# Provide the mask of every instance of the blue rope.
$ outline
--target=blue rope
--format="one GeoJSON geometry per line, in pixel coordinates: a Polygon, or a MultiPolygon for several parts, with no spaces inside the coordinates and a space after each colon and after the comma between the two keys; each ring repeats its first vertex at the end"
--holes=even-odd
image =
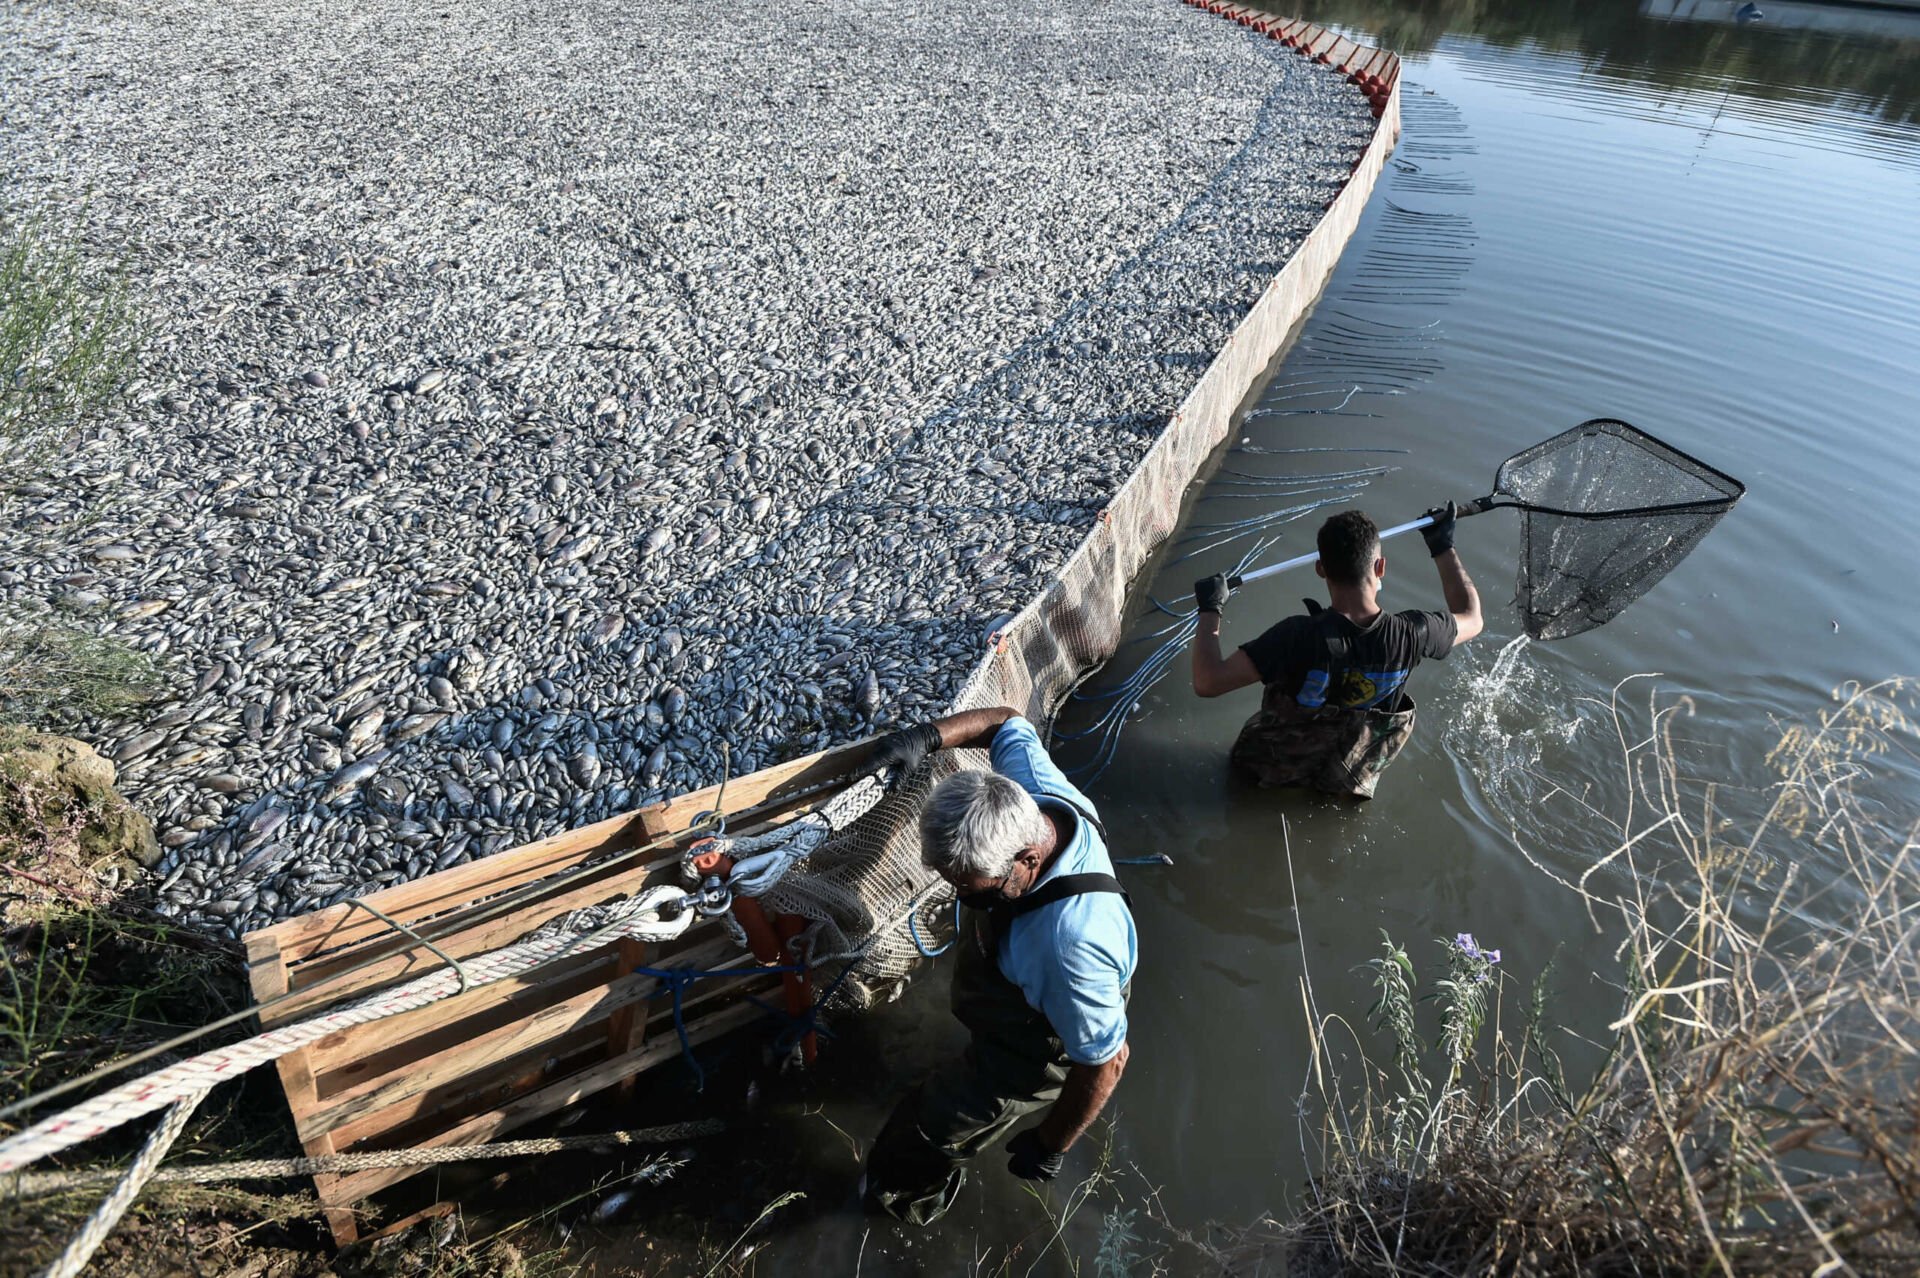
{"type": "Polygon", "coordinates": [[[782,1057],[789,1052],[811,1032],[830,1039],[834,1036],[829,1029],[818,1022],[818,1010],[829,1003],[841,985],[859,964],[872,944],[871,940],[854,954],[836,977],[805,1012],[796,1015],[771,1006],[755,996],[748,996],[750,1002],[772,1016],[784,1019],[789,1023],[775,1041],[775,1054],[782,1057]]]}
{"type": "MultiPolygon", "coordinates": [[[[789,964],[776,966],[720,969],[664,968],[636,966],[632,972],[653,977],[671,995],[673,1020],[683,1056],[694,1074],[696,1092],[704,1090],[705,1072],[694,1053],[684,1019],[684,994],[687,987],[697,980],[706,978],[804,972],[804,965],[789,964]]],[[[662,991],[658,988],[648,995],[649,1000],[659,997],[662,991]]]]}
{"type": "Polygon", "coordinates": [[[930,950],[921,938],[917,926],[917,908],[908,912],[908,927],[911,939],[922,958],[935,959],[949,950],[957,939],[961,926],[961,902],[956,898],[954,902],[954,934],[947,943],[937,950],[930,950]]]}

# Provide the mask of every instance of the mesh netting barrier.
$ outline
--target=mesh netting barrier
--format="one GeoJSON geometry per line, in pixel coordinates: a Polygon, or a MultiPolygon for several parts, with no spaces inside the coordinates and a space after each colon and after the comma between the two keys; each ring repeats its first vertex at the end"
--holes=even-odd
{"type": "MultiPolygon", "coordinates": [[[[1398,59],[1303,23],[1288,27],[1303,52],[1324,53],[1337,67],[1367,61],[1391,87],[1372,139],[1326,213],[1258,299],[1048,588],[990,638],[991,647],[949,707],[953,712],[1007,704],[1043,725],[1086,669],[1110,657],[1122,640],[1128,587],[1156,548],[1177,528],[1184,493],[1213,450],[1222,442],[1243,399],[1315,300],[1354,229],[1399,134],[1398,59]]],[[[807,942],[812,961],[859,953],[858,967],[836,992],[835,1002],[859,1007],[896,995],[922,956],[906,920],[916,917],[920,938],[942,938],[952,891],[921,865],[916,823],[920,804],[936,780],[963,767],[985,766],[980,752],[945,752],[844,832],[835,835],[761,899],[768,909],[814,920],[807,942]]]]}
{"type": "Polygon", "coordinates": [[[1562,639],[1605,623],[1646,592],[1694,548],[1745,491],[1740,482],[1617,419],[1594,419],[1507,459],[1496,474],[1496,494],[1523,509],[1522,547],[1516,594],[1527,634],[1536,639],[1562,639]]]}

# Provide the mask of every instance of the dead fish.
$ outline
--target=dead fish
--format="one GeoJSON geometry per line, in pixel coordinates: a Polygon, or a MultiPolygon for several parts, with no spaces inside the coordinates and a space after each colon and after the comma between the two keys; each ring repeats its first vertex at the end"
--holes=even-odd
{"type": "Polygon", "coordinates": [[[112,758],[117,762],[124,763],[147,753],[156,748],[166,740],[168,734],[163,730],[152,730],[138,734],[122,743],[113,753],[112,758]]]}
{"type": "Polygon", "coordinates": [[[346,730],[346,743],[349,750],[358,754],[376,738],[385,718],[384,712],[376,708],[355,719],[346,730]]]}
{"type": "Polygon", "coordinates": [[[670,722],[678,722],[685,710],[688,703],[687,694],[677,684],[669,687],[662,699],[664,713],[670,722]]]}
{"type": "Polygon", "coordinates": [[[262,872],[273,867],[294,850],[290,843],[267,841],[237,864],[232,872],[235,876],[262,872]]]}
{"type": "Polygon", "coordinates": [[[148,599],[135,601],[122,607],[119,614],[125,620],[137,620],[156,615],[172,606],[172,601],[164,599],[148,599]]]}
{"type": "Polygon", "coordinates": [[[879,710],[881,697],[878,677],[875,671],[869,670],[857,688],[854,699],[855,706],[864,715],[870,718],[879,710]]]}
{"type": "Polygon", "coordinates": [[[420,736],[432,730],[449,717],[447,713],[428,713],[408,716],[397,723],[388,736],[389,741],[395,744],[400,744],[420,736]]]}
{"type": "Polygon", "coordinates": [[[672,539],[671,534],[664,528],[655,528],[646,535],[640,546],[640,553],[644,556],[649,556],[662,552],[670,546],[672,539]]]}
{"type": "Polygon", "coordinates": [[[447,381],[448,373],[444,370],[437,369],[426,372],[415,378],[409,389],[415,394],[424,395],[429,394],[441,387],[447,381]]]}
{"type": "Polygon", "coordinates": [[[127,562],[138,558],[138,553],[132,545],[117,544],[100,547],[91,552],[91,559],[102,562],[127,562]]]}
{"type": "Polygon", "coordinates": [[[362,576],[352,576],[338,579],[321,589],[318,594],[323,597],[360,589],[372,584],[373,578],[362,576]]]}
{"type": "Polygon", "coordinates": [[[370,673],[356,677],[330,699],[335,702],[347,701],[370,688],[375,681],[375,676],[370,673]]]}
{"type": "Polygon", "coordinates": [[[754,498],[749,507],[749,519],[756,522],[765,516],[771,509],[773,502],[770,496],[762,495],[754,498]]]}
{"type": "Polygon", "coordinates": [[[636,1193],[631,1190],[621,1190],[610,1195],[594,1208],[591,1219],[596,1223],[602,1223],[610,1220],[634,1199],[636,1193]]]}
{"type": "Polygon", "coordinates": [[[321,796],[321,802],[331,802],[353,790],[370,778],[377,772],[387,753],[385,749],[376,751],[337,771],[330,779],[321,796]]]}
{"type": "Polygon", "coordinates": [[[601,762],[596,748],[592,742],[586,742],[570,761],[570,773],[574,781],[584,789],[591,789],[599,777],[601,769],[601,762]]]}
{"type": "Polygon", "coordinates": [[[646,784],[650,787],[658,786],[663,779],[668,756],[667,746],[663,742],[655,747],[649,755],[644,768],[646,784]]]}
{"type": "Polygon", "coordinates": [[[609,643],[621,633],[625,623],[625,617],[617,612],[606,614],[595,626],[586,640],[590,646],[599,647],[609,643]]]}
{"type": "Polygon", "coordinates": [[[552,555],[552,561],[561,565],[589,556],[600,544],[599,534],[587,533],[568,541],[559,547],[552,555]]]}

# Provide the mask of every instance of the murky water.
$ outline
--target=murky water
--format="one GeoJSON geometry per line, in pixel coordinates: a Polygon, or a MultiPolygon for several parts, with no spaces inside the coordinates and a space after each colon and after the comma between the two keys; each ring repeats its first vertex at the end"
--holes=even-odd
{"type": "MultiPolygon", "coordinates": [[[[762,1232],[765,1272],[1065,1272],[1068,1251],[1091,1273],[1104,1212],[1146,1203],[1188,1229],[1281,1209],[1304,1171],[1296,1103],[1306,1065],[1302,976],[1324,1012],[1343,1011],[1362,1035],[1369,995],[1361,965],[1387,930],[1434,973],[1440,937],[1471,930],[1527,980],[1556,954],[1555,1012],[1588,1029],[1616,1005],[1608,941],[1545,872],[1576,879],[1611,843],[1600,816],[1618,803],[1621,747],[1644,728],[1649,695],[1693,695],[1693,715],[1679,727],[1692,774],[1757,782],[1780,721],[1810,714],[1841,681],[1916,670],[1919,504],[1920,251],[1920,14],[1767,2],[1762,23],[1734,24],[1732,4],[1690,0],[1304,4],[1305,14],[1405,52],[1407,136],[1324,300],[1237,433],[1239,445],[1191,508],[1196,523],[1228,524],[1313,500],[1248,478],[1391,468],[1386,474],[1301,481],[1304,489],[1366,483],[1357,498],[1387,523],[1448,497],[1484,493],[1502,457],[1593,415],[1620,416],[1741,477],[1751,495],[1675,573],[1609,626],[1553,645],[1521,643],[1510,606],[1518,517],[1499,513],[1461,525],[1460,547],[1490,609],[1489,634],[1415,678],[1423,716],[1417,739],[1364,809],[1231,785],[1224,754],[1257,692],[1202,702],[1188,692],[1183,665],[1141,697],[1108,768],[1088,785],[1126,854],[1167,852],[1174,866],[1126,870],[1142,939],[1129,1068],[1110,1145],[1119,1182],[1074,1212],[1051,1251],[1062,1193],[1045,1205],[988,1159],[950,1220],[923,1234],[865,1221],[853,1210],[854,1142],[870,1140],[899,1091],[959,1042],[937,968],[899,1004],[844,1028],[821,1075],[803,1085],[774,1083],[747,1124],[758,1154],[674,1191],[691,1214],[732,1186],[746,1218],[710,1229],[722,1245],[783,1187],[807,1190],[762,1232]]],[[[1248,640],[1317,586],[1310,572],[1257,585],[1228,606],[1227,641],[1248,640]]],[[[1389,546],[1388,606],[1438,606],[1440,596],[1418,541],[1389,546]]],[[[1253,544],[1246,538],[1159,569],[1145,589],[1171,602],[1253,544]]],[[[1318,514],[1279,524],[1274,559],[1309,547],[1318,514]]],[[[1094,682],[1112,688],[1154,647],[1142,642],[1094,682]]],[[[1061,743],[1062,763],[1084,763],[1091,741],[1061,743]]],[[[1069,708],[1062,730],[1085,728],[1096,705],[1069,708]]]]}

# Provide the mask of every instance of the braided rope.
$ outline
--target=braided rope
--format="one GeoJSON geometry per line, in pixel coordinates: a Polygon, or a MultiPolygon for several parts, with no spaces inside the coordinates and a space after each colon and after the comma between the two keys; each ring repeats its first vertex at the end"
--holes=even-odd
{"type": "MultiPolygon", "coordinates": [[[[464,970],[442,969],[348,1006],[295,1024],[277,1027],[237,1044],[208,1051],[123,1084],[0,1141],[0,1173],[11,1172],[279,1058],[340,1030],[412,1011],[461,992],[513,977],[578,948],[589,948],[624,936],[648,942],[675,939],[694,922],[694,912],[683,908],[673,920],[660,919],[661,912],[684,903],[685,894],[673,886],[659,886],[605,908],[604,920],[590,931],[540,935],[466,961],[464,970]]],[[[733,842],[735,851],[791,844],[790,863],[811,853],[832,834],[872,808],[887,791],[879,777],[871,775],[842,790],[813,814],[766,834],[733,842]]]]}
{"type": "MultiPolygon", "coordinates": [[[[0,1141],[0,1173],[14,1171],[146,1114],[275,1060],[332,1033],[420,1008],[460,992],[463,982],[458,972],[442,969],[342,1009],[291,1025],[278,1027],[237,1044],[209,1051],[121,1085],[0,1141]]],[[[536,938],[479,956],[466,964],[468,989],[510,978],[566,953],[626,936],[645,941],[671,940],[692,924],[693,912],[684,911],[672,922],[642,917],[684,897],[679,889],[666,885],[619,903],[608,922],[591,933],[536,938]]]]}
{"type": "Polygon", "coordinates": [[[62,1254],[45,1272],[42,1278],[73,1278],[80,1273],[153,1175],[162,1159],[176,1141],[207,1092],[203,1087],[182,1096],[156,1127],[119,1182],[70,1242],[62,1254]]]}
{"type": "MultiPolygon", "coordinates": [[[[682,1123],[583,1136],[534,1138],[477,1145],[357,1152],[314,1157],[245,1160],[160,1169],[151,1176],[150,1183],[205,1184],[228,1181],[356,1172],[366,1170],[430,1165],[546,1154],[603,1147],[666,1144],[725,1131],[725,1124],[715,1118],[682,1123]]],[[[23,1199],[112,1183],[122,1175],[111,1169],[82,1169],[70,1171],[19,1174],[0,1181],[0,1192],[23,1199]]]]}

